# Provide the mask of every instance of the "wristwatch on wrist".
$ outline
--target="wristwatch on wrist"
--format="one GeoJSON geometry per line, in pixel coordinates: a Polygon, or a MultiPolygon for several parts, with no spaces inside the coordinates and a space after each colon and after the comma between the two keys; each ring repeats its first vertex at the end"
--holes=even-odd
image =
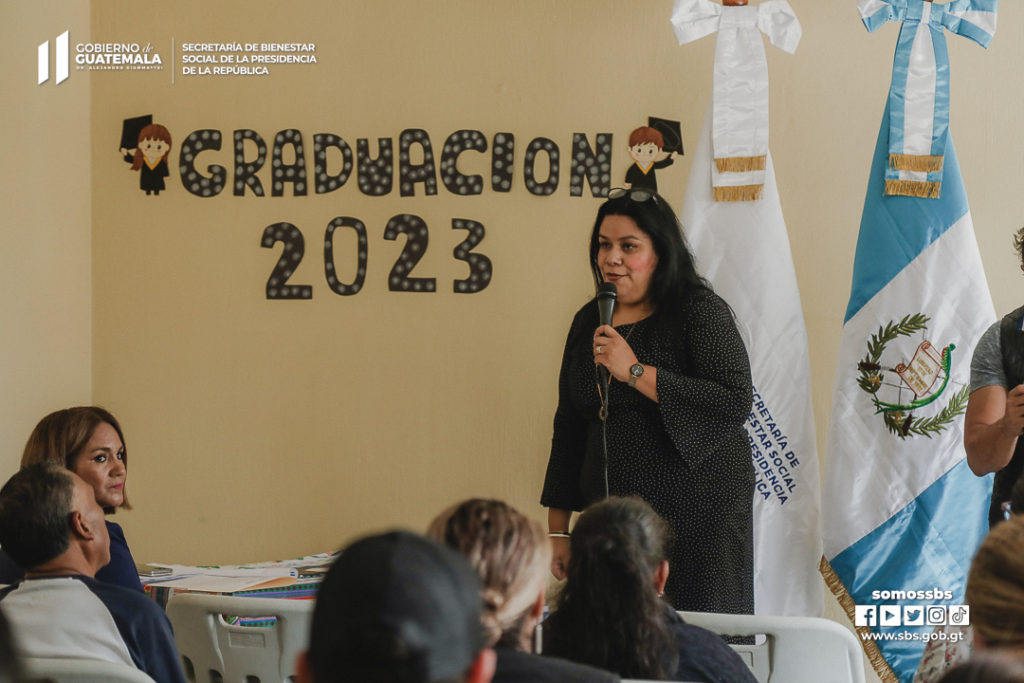
{"type": "Polygon", "coordinates": [[[628,386],[635,388],[638,380],[644,374],[644,366],[639,363],[635,363],[630,368],[630,376],[628,382],[628,386]]]}

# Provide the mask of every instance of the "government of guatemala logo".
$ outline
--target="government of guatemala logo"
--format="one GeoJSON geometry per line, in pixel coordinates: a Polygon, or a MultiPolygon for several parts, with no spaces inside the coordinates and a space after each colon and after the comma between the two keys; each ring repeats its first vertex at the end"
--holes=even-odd
{"type": "Polygon", "coordinates": [[[952,353],[956,345],[949,344],[939,349],[924,337],[930,318],[920,312],[881,326],[868,342],[866,355],[858,365],[857,384],[869,397],[890,433],[902,439],[914,436],[932,437],[941,433],[966,409],[969,386],[965,385],[957,391],[937,410],[931,404],[937,404],[949,385],[952,353]],[[883,359],[889,344],[903,337],[910,337],[920,333],[922,338],[908,360],[904,358],[894,365],[883,359]]]}
{"type": "MultiPolygon", "coordinates": [[[[69,52],[69,31],[67,30],[55,38],[55,83],[59,84],[68,78],[70,61],[69,52]]],[[[50,78],[50,41],[48,40],[38,45],[37,58],[38,71],[37,84],[41,85],[50,78]]]]}

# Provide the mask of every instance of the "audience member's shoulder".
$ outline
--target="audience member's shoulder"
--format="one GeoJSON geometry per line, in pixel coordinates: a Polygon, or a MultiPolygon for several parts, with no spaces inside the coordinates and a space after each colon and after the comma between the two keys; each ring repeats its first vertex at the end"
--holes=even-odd
{"type": "Polygon", "coordinates": [[[619,683],[620,679],[617,675],[598,669],[554,657],[536,655],[498,646],[495,650],[497,654],[497,663],[492,683],[619,683]]]}
{"type": "Polygon", "coordinates": [[[679,661],[676,674],[677,680],[698,681],[707,681],[711,683],[756,683],[756,679],[750,669],[739,656],[718,634],[698,626],[687,623],[673,610],[669,609],[669,621],[679,649],[679,661]]]}
{"type": "Polygon", "coordinates": [[[121,586],[103,582],[93,578],[83,576],[79,576],[78,579],[112,611],[118,610],[125,610],[131,613],[153,617],[155,615],[165,618],[164,611],[147,594],[121,586]]]}

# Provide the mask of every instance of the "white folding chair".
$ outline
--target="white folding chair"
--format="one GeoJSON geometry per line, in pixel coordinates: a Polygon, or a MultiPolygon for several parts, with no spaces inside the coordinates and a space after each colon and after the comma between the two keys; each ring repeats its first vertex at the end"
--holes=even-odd
{"type": "Polygon", "coordinates": [[[308,645],[310,623],[314,601],[304,600],[224,596],[223,595],[197,594],[173,594],[167,605],[166,611],[174,629],[175,641],[181,656],[186,678],[193,683],[286,683],[294,680],[296,658],[308,645]],[[257,626],[233,625],[224,620],[225,615],[235,617],[274,617],[273,625],[257,626]]]}
{"type": "Polygon", "coordinates": [[[55,683],[154,683],[153,679],[139,669],[125,664],[88,659],[25,657],[22,661],[26,675],[30,681],[51,681],[55,683]]]}
{"type": "Polygon", "coordinates": [[[855,636],[840,624],[827,619],[810,617],[741,615],[679,611],[680,616],[687,622],[724,636],[765,636],[765,642],[761,644],[732,646],[749,665],[760,683],[865,683],[862,649],[855,636]]]}

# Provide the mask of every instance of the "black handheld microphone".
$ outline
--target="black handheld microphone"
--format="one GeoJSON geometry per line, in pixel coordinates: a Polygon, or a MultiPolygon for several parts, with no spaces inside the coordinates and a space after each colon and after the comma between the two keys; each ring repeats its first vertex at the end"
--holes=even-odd
{"type": "MultiPolygon", "coordinates": [[[[613,313],[617,299],[617,289],[614,283],[605,282],[600,284],[596,295],[599,314],[599,325],[612,325],[613,313]]],[[[598,371],[601,385],[604,390],[604,396],[607,396],[607,389],[610,381],[608,369],[602,365],[598,365],[598,371]]]]}
{"type": "Polygon", "coordinates": [[[617,298],[617,288],[613,283],[605,282],[598,287],[596,298],[598,302],[600,325],[611,325],[612,321],[613,313],[617,298]]]}

